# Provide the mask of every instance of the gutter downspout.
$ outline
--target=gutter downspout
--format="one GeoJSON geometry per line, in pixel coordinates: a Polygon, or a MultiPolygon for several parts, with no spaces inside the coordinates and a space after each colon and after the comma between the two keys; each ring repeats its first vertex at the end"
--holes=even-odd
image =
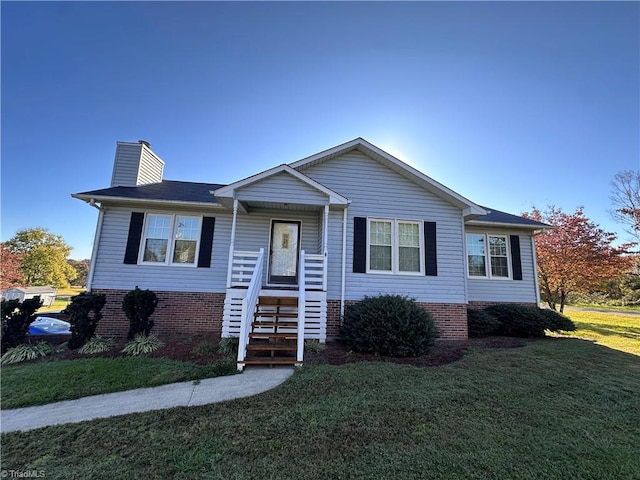
{"type": "Polygon", "coordinates": [[[340,323],[342,326],[342,320],[344,316],[345,304],[346,280],[346,255],[347,233],[348,204],[343,211],[343,220],[342,243],[342,251],[341,280],[341,287],[340,310],[340,323]]]}
{"type": "Polygon", "coordinates": [[[91,255],[89,272],[88,272],[86,285],[87,291],[91,292],[91,286],[93,279],[97,257],[98,246],[101,234],[102,227],[103,223],[104,213],[104,208],[100,206],[97,206],[94,199],[91,199],[89,203],[92,207],[98,209],[99,213],[97,221],[96,228],[92,250],[92,255],[91,255]]]}
{"type": "Polygon", "coordinates": [[[536,306],[540,307],[541,301],[540,290],[539,285],[538,274],[537,257],[536,253],[535,236],[535,232],[531,237],[531,243],[533,263],[533,268],[534,284],[536,299],[536,306]]]}

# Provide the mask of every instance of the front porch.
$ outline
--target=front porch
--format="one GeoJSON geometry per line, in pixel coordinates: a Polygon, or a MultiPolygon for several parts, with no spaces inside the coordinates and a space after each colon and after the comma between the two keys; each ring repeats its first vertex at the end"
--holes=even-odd
{"type": "MultiPolygon", "coordinates": [[[[222,205],[233,207],[222,330],[222,337],[239,337],[238,368],[242,369],[246,364],[302,364],[305,339],[314,339],[324,343],[327,336],[327,288],[328,244],[330,209],[346,212],[349,200],[284,164],[258,175],[219,189],[213,192],[222,205]]],[[[343,237],[345,233],[346,215],[343,215],[343,237]]]]}

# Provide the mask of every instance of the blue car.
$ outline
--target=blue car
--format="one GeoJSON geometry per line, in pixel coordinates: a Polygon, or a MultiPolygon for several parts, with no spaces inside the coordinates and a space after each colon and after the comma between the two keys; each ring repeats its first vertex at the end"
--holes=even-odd
{"type": "Polygon", "coordinates": [[[39,335],[62,334],[70,334],[70,323],[55,318],[39,316],[30,324],[28,333],[31,335],[39,335]]]}

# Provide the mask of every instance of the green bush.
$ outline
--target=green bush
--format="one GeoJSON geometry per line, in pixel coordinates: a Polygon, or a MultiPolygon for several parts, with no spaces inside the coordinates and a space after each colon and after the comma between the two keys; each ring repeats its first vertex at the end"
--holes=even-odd
{"type": "Polygon", "coordinates": [[[428,352],[437,334],[436,328],[431,314],[412,299],[399,295],[381,295],[374,297],[366,297],[355,305],[349,306],[346,310],[340,336],[343,341],[355,351],[365,353],[400,357],[424,355],[428,352]]]}
{"type": "Polygon", "coordinates": [[[539,313],[540,308],[516,304],[496,304],[486,308],[485,311],[495,319],[499,324],[496,334],[506,336],[532,338],[544,337],[545,323],[544,319],[539,313]]]}
{"type": "Polygon", "coordinates": [[[85,343],[78,351],[79,353],[84,354],[95,354],[100,353],[107,352],[111,350],[115,347],[115,342],[111,339],[107,339],[100,336],[94,336],[85,343]]]}
{"type": "Polygon", "coordinates": [[[145,335],[137,334],[133,340],[127,343],[122,351],[124,353],[131,356],[138,356],[138,355],[151,353],[164,346],[163,342],[153,335],[145,335]]]}
{"type": "Polygon", "coordinates": [[[571,320],[552,310],[543,309],[533,306],[529,306],[517,304],[497,304],[486,308],[485,311],[499,323],[499,326],[495,333],[499,335],[518,337],[540,338],[545,336],[545,330],[557,331],[562,330],[575,330],[575,326],[571,320]]]}
{"type": "Polygon", "coordinates": [[[191,353],[197,357],[208,356],[214,354],[218,352],[218,348],[215,344],[204,342],[202,342],[192,349],[191,353]]]}
{"type": "Polygon", "coordinates": [[[134,290],[129,291],[125,296],[122,303],[122,309],[129,320],[130,324],[127,340],[132,340],[138,335],[149,336],[155,322],[150,317],[154,312],[158,302],[157,296],[152,290],[142,290],[136,286],[134,290]]]}
{"type": "Polygon", "coordinates": [[[71,302],[63,312],[69,315],[69,322],[71,325],[71,337],[68,343],[68,348],[75,350],[81,347],[90,339],[94,336],[97,324],[102,317],[101,311],[106,301],[105,295],[87,292],[83,292],[73,297],[71,302]]]}
{"type": "Polygon", "coordinates": [[[548,330],[557,332],[558,331],[575,331],[576,327],[573,321],[567,317],[553,310],[549,309],[540,309],[540,313],[544,319],[546,328],[548,330]]]}
{"type": "Polygon", "coordinates": [[[28,344],[24,344],[11,348],[1,357],[0,362],[3,365],[17,363],[38,358],[43,357],[55,352],[55,348],[47,342],[41,342],[36,345],[28,344]]]}
{"type": "Polygon", "coordinates": [[[496,334],[500,325],[496,319],[483,309],[476,309],[470,308],[467,310],[468,326],[468,333],[470,337],[479,337],[496,334]]]}
{"type": "Polygon", "coordinates": [[[305,352],[317,353],[324,350],[326,348],[326,344],[322,343],[317,340],[309,339],[304,341],[304,348],[305,352]]]}
{"type": "Polygon", "coordinates": [[[227,337],[221,339],[218,345],[218,351],[224,355],[231,356],[237,356],[239,344],[239,337],[227,337]]]}
{"type": "Polygon", "coordinates": [[[1,332],[2,336],[0,344],[0,348],[2,355],[11,348],[15,347],[25,342],[30,323],[36,318],[35,312],[43,305],[39,295],[32,298],[28,299],[21,303],[17,299],[0,302],[0,313],[2,324],[1,332]]]}

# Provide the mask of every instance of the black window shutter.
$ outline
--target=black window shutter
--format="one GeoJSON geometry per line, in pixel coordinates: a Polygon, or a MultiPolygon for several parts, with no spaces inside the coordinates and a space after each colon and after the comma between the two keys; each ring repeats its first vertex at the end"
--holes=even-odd
{"type": "Polygon", "coordinates": [[[366,217],[354,217],[354,230],[353,253],[353,273],[366,273],[366,265],[367,231],[367,222],[366,217]]]}
{"type": "Polygon", "coordinates": [[[437,276],[437,255],[436,232],[436,222],[426,222],[425,220],[424,226],[425,256],[425,276],[437,276]]]}
{"type": "Polygon", "coordinates": [[[132,212],[130,222],[125,254],[123,263],[128,264],[137,264],[139,250],[142,234],[144,219],[144,213],[138,212],[132,212]]]}
{"type": "Polygon", "coordinates": [[[213,243],[213,237],[215,222],[215,217],[203,217],[200,241],[200,247],[197,266],[207,268],[211,267],[211,259],[213,243]]]}
{"type": "Polygon", "coordinates": [[[513,280],[522,280],[523,278],[522,272],[521,257],[520,244],[520,240],[518,235],[510,235],[511,258],[513,275],[513,280]]]}

